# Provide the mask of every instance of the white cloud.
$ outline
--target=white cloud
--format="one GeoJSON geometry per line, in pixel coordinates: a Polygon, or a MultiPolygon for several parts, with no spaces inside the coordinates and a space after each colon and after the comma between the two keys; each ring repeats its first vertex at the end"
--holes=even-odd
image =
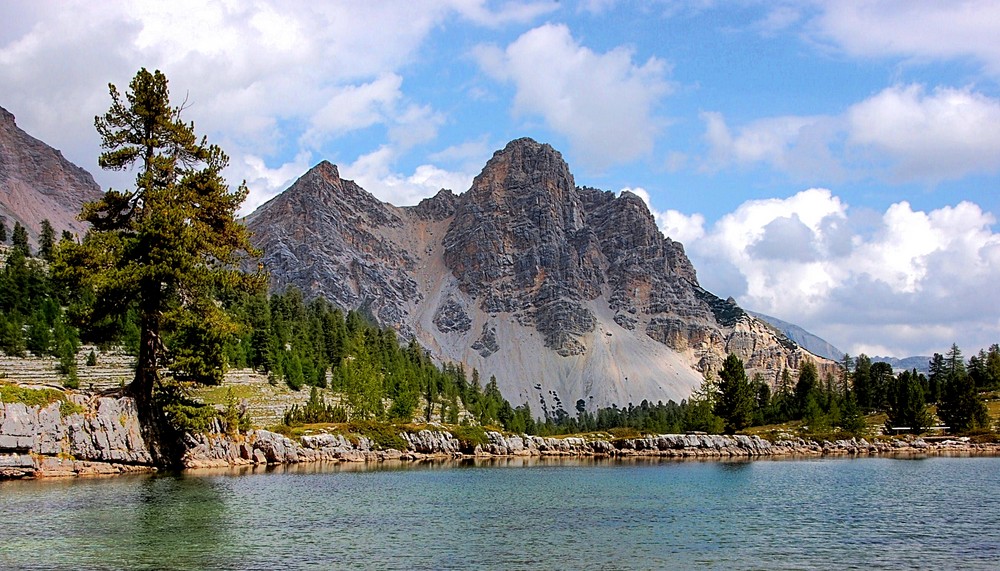
{"type": "Polygon", "coordinates": [[[294,160],[281,165],[275,168],[269,168],[260,157],[249,155],[243,156],[244,166],[236,171],[246,173],[246,181],[248,188],[257,190],[249,195],[242,206],[239,215],[244,216],[250,214],[259,206],[272,198],[290,185],[297,178],[305,173],[311,166],[311,155],[307,152],[300,152],[294,160]]]}
{"type": "Polygon", "coordinates": [[[661,59],[651,58],[641,65],[635,64],[633,51],[621,46],[601,55],[578,43],[565,25],[546,24],[525,33],[504,49],[485,46],[477,50],[476,56],[481,67],[497,80],[514,83],[516,90],[513,111],[519,115],[540,115],[551,129],[567,137],[589,167],[598,170],[611,165],[631,161],[652,151],[655,139],[665,123],[654,114],[657,103],[670,89],[666,78],[668,67],[661,59]]]}
{"type": "Polygon", "coordinates": [[[450,189],[457,193],[463,192],[471,186],[474,175],[470,173],[449,171],[427,164],[416,167],[413,173],[408,175],[396,172],[393,167],[396,157],[392,147],[385,145],[375,151],[361,156],[351,164],[339,169],[344,178],[354,180],[363,188],[381,200],[399,206],[412,205],[444,188],[450,189]]]}
{"type": "Polygon", "coordinates": [[[1000,171],[1000,122],[1000,100],[966,89],[939,88],[929,95],[921,85],[891,87],[854,106],[848,111],[849,141],[861,147],[869,146],[885,154],[890,159],[894,178],[905,180],[936,180],[961,177],[971,173],[1000,171]]]}
{"type": "Polygon", "coordinates": [[[174,104],[187,100],[186,119],[196,121],[196,131],[223,146],[232,158],[227,174],[232,183],[247,179],[252,194],[247,204],[257,204],[274,194],[290,165],[299,166],[303,156],[324,155],[324,145],[337,138],[367,129],[382,129],[393,148],[392,159],[414,146],[433,141],[446,118],[440,111],[407,95],[401,74],[406,65],[418,59],[421,46],[432,32],[447,23],[493,27],[528,22],[558,7],[553,1],[419,0],[312,2],[265,0],[254,2],[94,2],[41,0],[29,3],[0,3],[0,85],[4,86],[2,105],[16,114],[20,128],[61,149],[69,159],[92,171],[103,186],[129,186],[133,175],[101,172],[96,167],[99,145],[92,118],[109,107],[108,81],[123,91],[138,68],[160,69],[170,78],[174,104]]]}
{"type": "Polygon", "coordinates": [[[764,163],[796,177],[811,180],[841,180],[847,178],[876,178],[900,182],[924,182],[932,184],[973,174],[1000,172],[1000,132],[993,127],[1000,123],[1000,100],[971,90],[941,87],[928,94],[922,85],[888,87],[869,98],[850,106],[840,116],[784,116],[760,119],[739,127],[735,135],[720,112],[702,112],[709,154],[702,168],[711,169],[764,163]]]}
{"type": "Polygon", "coordinates": [[[701,238],[684,242],[706,288],[723,297],[732,295],[745,307],[801,325],[850,353],[877,351],[902,356],[943,350],[955,342],[974,350],[1000,340],[1000,294],[994,285],[1000,281],[1000,235],[991,230],[996,218],[969,201],[927,212],[915,211],[906,201],[894,204],[872,220],[862,211],[853,211],[827,189],[809,189],[787,198],[748,201],[715,223],[701,238]]]}
{"type": "Polygon", "coordinates": [[[701,117],[706,124],[705,138],[711,148],[711,159],[713,164],[722,165],[733,163],[743,165],[759,162],[765,162],[780,170],[787,170],[794,167],[790,161],[793,149],[808,137],[805,131],[821,128],[830,122],[829,117],[790,116],[767,118],[758,120],[741,127],[737,135],[732,134],[721,113],[715,112],[702,112],[701,117]]]}
{"type": "Polygon", "coordinates": [[[983,64],[988,71],[994,74],[1000,73],[1000,45],[997,41],[1000,18],[1000,4],[992,0],[964,0],[960,2],[940,2],[933,0],[885,0],[869,2],[847,2],[839,0],[824,0],[821,4],[822,14],[810,22],[809,29],[819,37],[828,41],[851,55],[877,58],[896,57],[943,60],[962,58],[973,58],[983,64]]]}
{"type": "Polygon", "coordinates": [[[626,187],[619,190],[619,195],[624,192],[630,192],[641,198],[646,205],[660,230],[669,238],[684,243],[699,239],[704,235],[704,216],[700,214],[686,215],[678,211],[670,209],[663,211],[659,211],[652,205],[648,191],[641,187],[626,187]]]}

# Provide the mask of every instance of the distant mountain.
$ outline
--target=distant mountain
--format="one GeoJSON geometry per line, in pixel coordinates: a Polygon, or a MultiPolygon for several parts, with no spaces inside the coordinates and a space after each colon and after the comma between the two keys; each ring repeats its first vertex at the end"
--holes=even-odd
{"type": "Polygon", "coordinates": [[[916,369],[918,373],[921,373],[925,375],[929,375],[929,363],[932,357],[924,356],[913,356],[904,358],[884,357],[875,356],[871,358],[872,362],[884,362],[890,364],[895,372],[900,372],[906,370],[916,369]]]}
{"type": "Polygon", "coordinates": [[[101,197],[102,190],[87,171],[66,160],[59,151],[36,139],[17,127],[14,116],[0,106],[0,214],[6,218],[6,225],[9,233],[16,222],[20,222],[28,231],[32,243],[36,243],[42,220],[48,219],[58,236],[64,229],[81,236],[86,230],[87,224],[77,219],[84,202],[92,201],[101,197]]]}
{"type": "Polygon", "coordinates": [[[413,337],[439,359],[463,363],[468,373],[475,367],[485,378],[495,374],[502,392],[513,403],[573,411],[579,398],[592,407],[687,398],[708,370],[717,370],[730,351],[745,359],[749,373],[759,372],[772,380],[782,368],[797,369],[806,352],[778,331],[744,311],[731,299],[725,301],[700,287],[694,269],[681,244],[663,236],[643,201],[637,195],[578,187],[559,151],[529,139],[518,139],[494,154],[467,192],[457,195],[446,189],[412,207],[397,207],[380,201],[352,181],[341,179],[336,165],[320,163],[246,219],[257,247],[263,249],[274,287],[297,286],[308,296],[322,296],[345,308],[360,309],[405,337],[413,337]]]}
{"type": "Polygon", "coordinates": [[[811,353],[837,362],[841,361],[845,353],[825,340],[806,330],[801,327],[761,313],[750,311],[752,315],[776,327],[790,339],[811,353]]]}

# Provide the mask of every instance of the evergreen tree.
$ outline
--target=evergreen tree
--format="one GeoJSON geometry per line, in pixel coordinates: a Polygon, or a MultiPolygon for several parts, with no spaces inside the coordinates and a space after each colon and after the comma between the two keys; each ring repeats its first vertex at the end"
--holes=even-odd
{"type": "Polygon", "coordinates": [[[986,407],[977,392],[971,378],[965,368],[960,351],[954,344],[945,358],[946,377],[938,407],[938,415],[952,433],[959,433],[966,432],[975,428],[989,428],[989,419],[986,407]]]}
{"type": "Polygon", "coordinates": [[[869,357],[864,354],[860,354],[855,361],[855,367],[852,377],[852,388],[857,404],[862,411],[868,411],[873,409],[873,392],[871,380],[871,371],[872,363],[869,357]]]}
{"type": "Polygon", "coordinates": [[[914,434],[920,434],[932,425],[932,418],[927,408],[920,376],[914,369],[913,371],[902,371],[890,384],[888,410],[888,418],[885,427],[890,430],[899,427],[904,427],[914,434]]]}
{"type": "MultiPolygon", "coordinates": [[[[710,372],[705,375],[702,385],[692,395],[690,400],[684,403],[684,413],[683,426],[686,431],[697,431],[715,434],[721,433],[724,428],[724,421],[715,414],[715,405],[719,391],[717,384],[710,372]]],[[[619,422],[618,426],[623,426],[619,422]]]]}
{"type": "Polygon", "coordinates": [[[855,366],[855,361],[850,355],[845,353],[842,358],[840,363],[841,369],[841,380],[840,393],[846,395],[851,388],[852,373],[855,366]]]}
{"type": "Polygon", "coordinates": [[[928,388],[927,401],[933,403],[938,402],[940,398],[947,374],[944,356],[939,353],[935,353],[929,363],[929,367],[928,388]]]}
{"type": "Polygon", "coordinates": [[[39,236],[39,256],[43,259],[51,261],[55,244],[55,232],[51,224],[48,219],[43,219],[40,224],[41,228],[39,236]]]}
{"type": "Polygon", "coordinates": [[[755,396],[747,377],[743,362],[736,355],[731,353],[726,359],[720,372],[720,379],[717,398],[715,404],[715,414],[723,419],[725,433],[732,434],[750,425],[753,418],[755,396]]]}
{"type": "Polygon", "coordinates": [[[101,168],[120,171],[139,166],[133,191],[108,190],[98,201],[85,205],[82,218],[93,226],[81,245],[66,244],[65,252],[57,256],[57,266],[69,279],[75,278],[95,292],[97,301],[96,314],[121,314],[134,305],[138,316],[140,338],[135,378],[127,389],[136,399],[141,413],[148,416],[161,365],[171,366],[179,376],[218,383],[224,368],[223,344],[216,341],[237,331],[233,321],[214,300],[221,288],[251,290],[262,285],[259,276],[248,276],[237,269],[241,254],[254,254],[245,227],[235,221],[234,213],[248,192],[243,184],[232,193],[221,175],[229,160],[220,148],[196,137],[193,124],[181,121],[182,107],[171,107],[166,76],[142,68],[130,83],[123,100],[114,84],[109,86],[112,104],[108,112],[94,119],[105,152],[98,157],[101,168]],[[206,346],[167,348],[164,334],[173,333],[177,342],[210,339],[206,346]]]}
{"type": "Polygon", "coordinates": [[[992,344],[987,352],[986,365],[987,388],[993,389],[1000,386],[1000,345],[996,344],[992,344]]]}
{"type": "Polygon", "coordinates": [[[893,370],[890,364],[883,362],[876,362],[871,364],[870,372],[869,393],[869,400],[868,405],[871,410],[884,410],[888,403],[889,388],[893,378],[893,370]]]}
{"type": "Polygon", "coordinates": [[[25,257],[31,257],[31,252],[28,243],[28,238],[27,229],[17,221],[15,221],[11,241],[13,249],[21,251],[25,257]]]}
{"type": "Polygon", "coordinates": [[[4,216],[0,216],[0,244],[6,243],[7,239],[7,232],[6,219],[4,216]]]}
{"type": "Polygon", "coordinates": [[[852,390],[845,397],[841,425],[844,430],[854,436],[864,436],[867,431],[867,425],[853,392],[852,390]]]}
{"type": "Polygon", "coordinates": [[[799,415],[804,415],[806,411],[810,398],[817,401],[817,393],[819,390],[819,384],[817,368],[811,360],[807,359],[802,361],[799,370],[799,376],[795,388],[795,399],[798,412],[799,415]]]}

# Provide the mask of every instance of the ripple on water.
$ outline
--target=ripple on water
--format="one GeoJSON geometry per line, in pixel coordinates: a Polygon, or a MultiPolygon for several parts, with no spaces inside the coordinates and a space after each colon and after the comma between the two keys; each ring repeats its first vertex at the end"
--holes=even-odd
{"type": "Polygon", "coordinates": [[[411,569],[662,568],[796,569],[1000,568],[1000,458],[931,458],[922,460],[850,459],[738,462],[531,462],[487,467],[461,464],[419,465],[389,470],[348,470],[335,466],[237,474],[219,473],[0,483],[0,517],[3,521],[0,569],[314,569],[347,568],[411,569]]]}

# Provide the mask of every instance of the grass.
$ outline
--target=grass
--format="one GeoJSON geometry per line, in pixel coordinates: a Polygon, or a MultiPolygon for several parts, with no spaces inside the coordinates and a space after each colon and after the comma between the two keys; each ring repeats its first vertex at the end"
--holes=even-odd
{"type": "Polygon", "coordinates": [[[210,405],[227,405],[230,401],[230,395],[237,400],[258,398],[262,395],[258,389],[252,386],[243,384],[225,384],[208,387],[196,387],[193,393],[204,403],[210,405]]]}
{"type": "Polygon", "coordinates": [[[8,383],[0,383],[0,401],[7,403],[22,403],[29,407],[45,407],[59,401],[60,413],[64,416],[84,412],[83,407],[69,400],[63,391],[49,388],[39,389],[28,388],[8,383]]]}

